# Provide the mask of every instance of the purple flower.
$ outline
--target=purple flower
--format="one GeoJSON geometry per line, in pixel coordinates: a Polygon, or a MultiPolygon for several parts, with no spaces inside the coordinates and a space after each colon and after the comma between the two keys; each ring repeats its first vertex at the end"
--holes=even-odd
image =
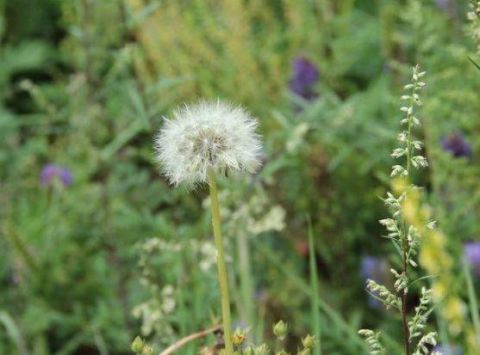
{"type": "MultiPolygon", "coordinates": [[[[378,283],[383,284],[388,281],[388,263],[386,259],[372,256],[364,256],[361,261],[361,275],[365,280],[370,279],[378,283]]],[[[374,308],[379,308],[382,303],[370,295],[369,295],[369,305],[374,308]]]]}
{"type": "Polygon", "coordinates": [[[444,137],[441,143],[444,150],[451,153],[455,157],[470,157],[472,154],[472,150],[470,144],[466,140],[463,134],[459,132],[455,132],[444,137]]]}
{"type": "Polygon", "coordinates": [[[447,15],[447,16],[454,17],[456,16],[456,5],[454,1],[455,0],[435,0],[435,5],[436,3],[437,8],[447,15]]]}
{"type": "Polygon", "coordinates": [[[451,8],[452,5],[451,0],[435,0],[435,3],[438,8],[444,12],[448,12],[451,8]]]}
{"type": "Polygon", "coordinates": [[[469,242],[464,244],[464,257],[467,264],[471,267],[473,272],[475,276],[480,277],[480,242],[469,242]]]}
{"type": "Polygon", "coordinates": [[[293,73],[289,83],[289,87],[292,92],[298,96],[302,97],[306,100],[311,100],[318,96],[316,92],[315,92],[313,87],[317,82],[319,78],[319,72],[315,65],[310,61],[304,57],[300,56],[295,58],[292,65],[292,69],[293,73]]]}
{"type": "Polygon", "coordinates": [[[58,179],[62,183],[65,188],[71,185],[73,181],[73,177],[71,172],[68,168],[60,166],[53,164],[48,164],[43,167],[40,176],[40,180],[41,184],[46,186],[54,183],[55,179],[58,179]]]}
{"type": "Polygon", "coordinates": [[[436,345],[433,350],[440,353],[444,355],[462,355],[463,353],[461,349],[457,346],[447,345],[436,345]]]}
{"type": "Polygon", "coordinates": [[[239,329],[244,331],[248,331],[249,326],[248,325],[245,321],[241,320],[234,320],[232,324],[232,330],[234,330],[239,329]]]}
{"type": "Polygon", "coordinates": [[[377,282],[385,282],[385,275],[388,270],[388,264],[385,259],[367,255],[362,258],[361,265],[361,272],[362,276],[366,279],[371,279],[377,282]]]}

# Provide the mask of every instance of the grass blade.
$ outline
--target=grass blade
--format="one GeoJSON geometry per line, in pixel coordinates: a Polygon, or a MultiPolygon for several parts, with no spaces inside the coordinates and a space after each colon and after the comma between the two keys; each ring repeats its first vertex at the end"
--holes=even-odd
{"type": "Polygon", "coordinates": [[[314,355],[321,355],[321,327],[319,313],[319,285],[318,280],[317,265],[314,246],[312,225],[310,216],[307,217],[308,223],[308,233],[309,255],[309,261],[311,296],[311,305],[312,327],[316,341],[313,351],[314,355]]]}

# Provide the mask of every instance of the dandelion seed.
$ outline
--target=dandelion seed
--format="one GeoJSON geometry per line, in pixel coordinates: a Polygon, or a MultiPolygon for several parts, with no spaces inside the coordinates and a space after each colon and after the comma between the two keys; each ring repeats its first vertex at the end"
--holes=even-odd
{"type": "Polygon", "coordinates": [[[260,136],[256,133],[257,121],[242,108],[219,102],[207,102],[203,101],[191,106],[185,106],[174,111],[172,120],[167,119],[156,139],[157,158],[170,182],[176,185],[183,183],[190,185],[207,182],[208,169],[211,169],[217,173],[226,174],[232,172],[240,172],[244,171],[252,173],[256,171],[260,164],[260,155],[261,145],[260,136]]]}

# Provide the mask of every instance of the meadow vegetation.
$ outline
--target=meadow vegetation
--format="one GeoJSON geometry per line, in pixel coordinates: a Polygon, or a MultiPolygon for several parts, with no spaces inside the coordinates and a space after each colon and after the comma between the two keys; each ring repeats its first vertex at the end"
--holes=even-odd
{"type": "Polygon", "coordinates": [[[216,354],[225,342],[223,324],[229,324],[231,350],[244,355],[277,354],[350,355],[365,354],[480,354],[480,157],[480,2],[471,0],[277,0],[102,0],[0,0],[0,354],[42,355],[93,354],[169,354],[216,354]],[[161,136],[186,112],[208,118],[200,135],[161,136]],[[211,113],[231,123],[208,127],[211,113]],[[202,155],[175,156],[175,151],[186,153],[193,138],[193,153],[202,155]],[[209,110],[194,109],[199,102],[210,103],[209,110]],[[216,276],[221,260],[227,275],[216,276]],[[232,319],[225,322],[227,307],[232,319]],[[214,145],[202,147],[204,139],[214,145]]]}

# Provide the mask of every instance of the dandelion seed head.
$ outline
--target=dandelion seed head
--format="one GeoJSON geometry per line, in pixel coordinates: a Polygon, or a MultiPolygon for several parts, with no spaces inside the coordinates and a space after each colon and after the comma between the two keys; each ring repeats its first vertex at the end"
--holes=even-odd
{"type": "Polygon", "coordinates": [[[155,142],[158,160],[165,174],[171,183],[175,185],[181,184],[192,185],[206,182],[208,170],[212,169],[219,173],[242,172],[254,173],[260,165],[260,155],[261,145],[260,136],[256,133],[257,121],[241,107],[219,102],[209,102],[203,101],[190,106],[186,105],[174,111],[172,119],[166,119],[164,125],[157,136],[155,142]]]}

